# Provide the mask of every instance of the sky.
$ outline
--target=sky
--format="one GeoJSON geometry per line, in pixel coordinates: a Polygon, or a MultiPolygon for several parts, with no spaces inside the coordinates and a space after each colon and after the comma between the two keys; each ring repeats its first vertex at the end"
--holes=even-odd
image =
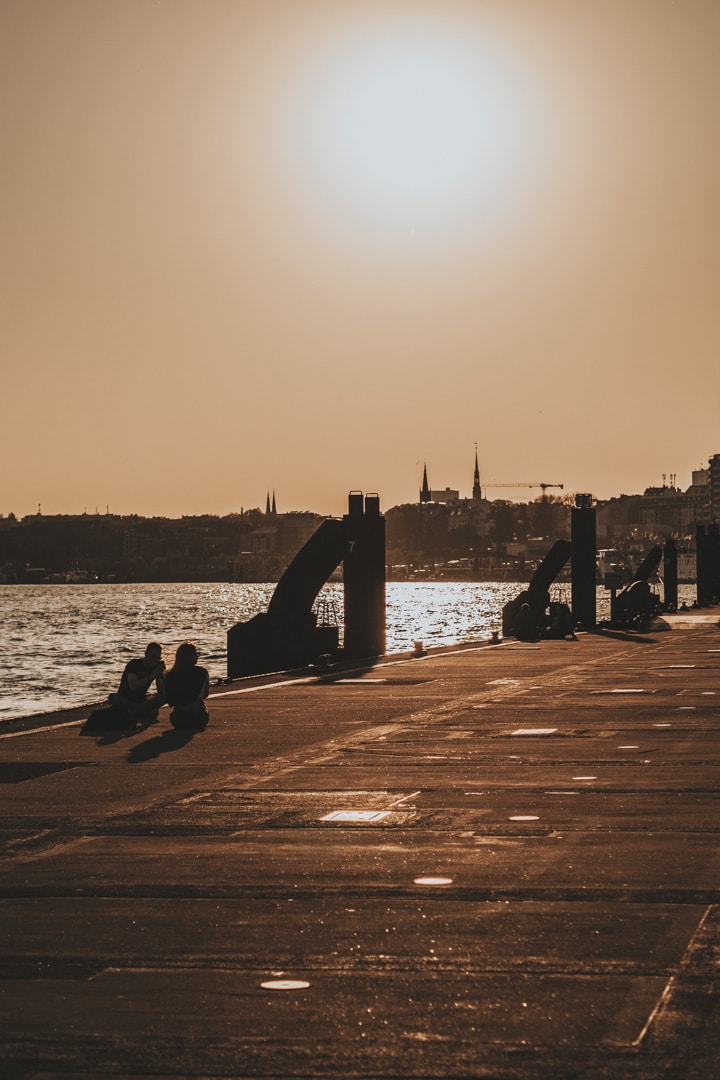
{"type": "MultiPolygon", "coordinates": [[[[0,461],[0,514],[50,513],[225,514],[260,506],[274,490],[278,509],[342,514],[351,490],[379,493],[382,508],[417,500],[425,462],[431,487],[470,493],[476,444],[482,484],[554,483],[601,498],[641,491],[674,475],[682,489],[720,447],[720,5],[714,0],[3,0],[0,4],[0,461]]],[[[487,487],[489,498],[533,499],[540,491],[487,487]]]]}

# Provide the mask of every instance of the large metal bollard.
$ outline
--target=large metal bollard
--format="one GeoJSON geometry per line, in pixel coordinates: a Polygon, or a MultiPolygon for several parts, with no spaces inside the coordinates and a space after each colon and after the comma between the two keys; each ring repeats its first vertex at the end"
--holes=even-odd
{"type": "Polygon", "coordinates": [[[697,559],[697,599],[700,604],[715,603],[720,599],[720,530],[717,523],[713,522],[706,527],[701,524],[697,525],[696,541],[697,559]]]}
{"type": "Polygon", "coordinates": [[[345,537],[345,551],[343,559],[344,603],[344,633],[343,656],[347,658],[369,658],[384,655],[386,646],[385,549],[385,519],[380,513],[378,494],[367,494],[363,502],[363,493],[351,492],[349,496],[349,510],[343,519],[345,537]]]}
{"type": "Polygon", "coordinates": [[[677,546],[673,537],[668,537],[664,545],[663,574],[664,595],[663,599],[665,610],[677,610],[678,602],[678,559],[677,546]]]}
{"type": "Polygon", "coordinates": [[[571,512],[571,591],[572,613],[575,620],[581,624],[585,630],[593,630],[596,625],[596,511],[590,494],[577,494],[576,505],[571,512]]]}

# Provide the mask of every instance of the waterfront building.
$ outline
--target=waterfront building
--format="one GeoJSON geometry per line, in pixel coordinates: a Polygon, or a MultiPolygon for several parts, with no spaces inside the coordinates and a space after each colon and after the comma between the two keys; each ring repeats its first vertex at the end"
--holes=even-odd
{"type": "MultiPolygon", "coordinates": [[[[597,513],[598,538],[611,544],[620,539],[634,535],[638,537],[680,537],[693,535],[697,523],[710,521],[711,509],[711,489],[708,481],[709,471],[700,469],[693,472],[691,484],[684,492],[673,484],[647,488],[642,495],[622,495],[598,504],[597,513]]],[[[720,473],[720,459],[717,467],[720,473]]]]}
{"type": "Polygon", "coordinates": [[[308,511],[293,511],[278,515],[278,522],[280,535],[279,544],[284,552],[293,553],[299,551],[314,533],[325,518],[321,515],[308,511]]]}
{"type": "Polygon", "coordinates": [[[459,490],[447,488],[440,490],[431,490],[429,501],[448,505],[459,502],[459,490]]]}

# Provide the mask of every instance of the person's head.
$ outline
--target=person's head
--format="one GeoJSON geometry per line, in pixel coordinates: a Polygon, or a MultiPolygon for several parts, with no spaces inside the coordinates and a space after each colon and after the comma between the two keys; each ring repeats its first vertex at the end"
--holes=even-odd
{"type": "Polygon", "coordinates": [[[160,661],[162,656],[162,646],[156,642],[151,642],[146,647],[144,659],[146,666],[151,669],[156,667],[160,661]]]}
{"type": "Polygon", "coordinates": [[[192,667],[197,663],[198,657],[198,653],[196,648],[191,642],[184,642],[177,648],[175,659],[175,667],[192,667]]]}

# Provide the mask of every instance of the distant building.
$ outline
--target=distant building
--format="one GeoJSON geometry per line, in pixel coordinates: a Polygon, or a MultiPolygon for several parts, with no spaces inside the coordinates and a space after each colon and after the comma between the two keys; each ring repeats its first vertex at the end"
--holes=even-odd
{"type": "Polygon", "coordinates": [[[464,528],[470,528],[479,536],[485,537],[489,535],[493,526],[487,509],[487,505],[484,501],[471,499],[472,500],[460,500],[457,505],[451,509],[448,518],[448,532],[464,528]]]}
{"type": "Polygon", "coordinates": [[[427,468],[426,463],[424,464],[422,486],[419,495],[419,500],[420,504],[431,502],[431,493],[429,487],[427,473],[427,468]]]}
{"type": "Polygon", "coordinates": [[[277,528],[271,526],[257,528],[251,533],[249,538],[250,544],[250,551],[254,554],[268,553],[276,551],[277,541],[277,528]]]}
{"type": "Polygon", "coordinates": [[[307,541],[314,533],[324,519],[321,515],[311,512],[297,511],[279,515],[278,520],[280,535],[279,542],[284,550],[293,553],[300,550],[307,541]]]}
{"type": "Polygon", "coordinates": [[[459,501],[459,491],[454,489],[446,488],[442,490],[436,490],[434,489],[430,491],[430,500],[428,501],[447,504],[454,503],[459,501]]]}
{"type": "MultiPolygon", "coordinates": [[[[708,481],[710,470],[693,470],[691,484],[685,492],[674,486],[648,487],[642,495],[622,495],[598,505],[597,516],[598,535],[600,540],[612,541],[632,535],[665,537],[670,536],[680,537],[693,535],[697,523],[709,521],[711,511],[711,487],[708,481]]],[[[718,483],[720,486],[720,455],[718,455],[718,483]]]]}
{"type": "Polygon", "coordinates": [[[481,500],[482,497],[481,490],[478,459],[477,451],[477,447],[476,445],[472,496],[473,500],[481,500]]]}
{"type": "MultiPolygon", "coordinates": [[[[431,502],[451,505],[460,504],[460,490],[447,487],[443,489],[431,489],[428,482],[426,463],[423,470],[423,479],[419,497],[420,504],[431,502]]],[[[478,457],[476,447],[471,500],[465,499],[461,501],[466,505],[470,502],[475,503],[483,502],[480,480],[478,457]]]]}

